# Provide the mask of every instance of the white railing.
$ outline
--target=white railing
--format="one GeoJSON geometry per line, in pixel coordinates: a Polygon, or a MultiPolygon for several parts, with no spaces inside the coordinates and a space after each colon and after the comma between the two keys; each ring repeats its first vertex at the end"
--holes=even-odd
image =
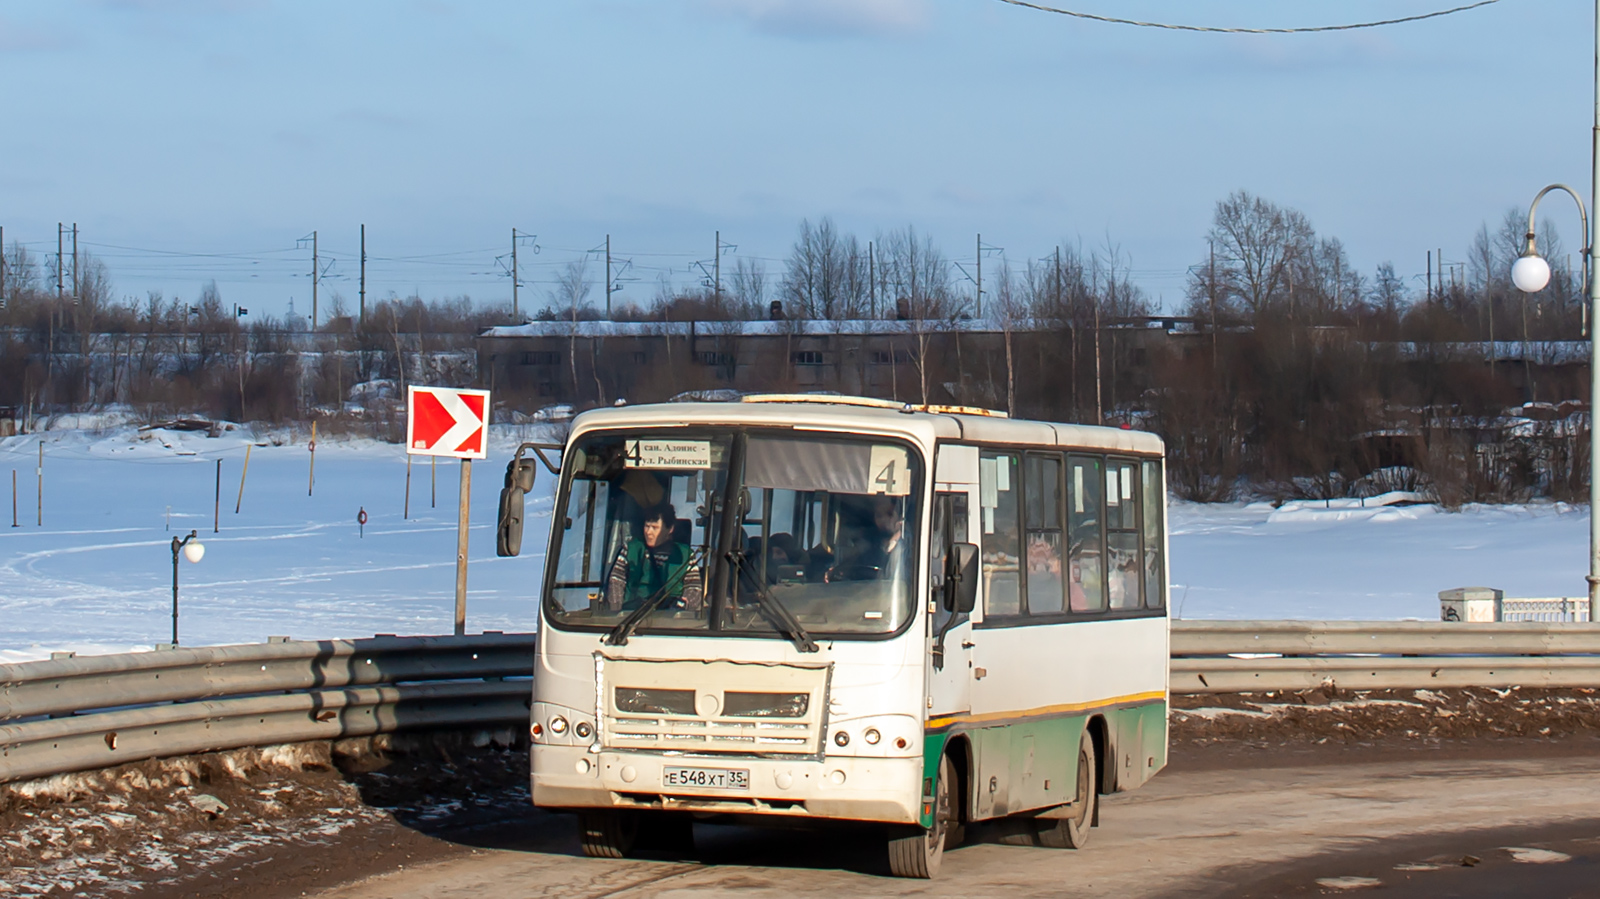
{"type": "Polygon", "coordinates": [[[1553,598],[1506,598],[1501,600],[1501,620],[1505,622],[1586,622],[1590,620],[1588,598],[1557,597],[1553,598]]]}

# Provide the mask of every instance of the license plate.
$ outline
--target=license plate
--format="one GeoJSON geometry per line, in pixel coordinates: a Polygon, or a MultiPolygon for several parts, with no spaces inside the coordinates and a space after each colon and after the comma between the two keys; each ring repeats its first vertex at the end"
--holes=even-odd
{"type": "Polygon", "coordinates": [[[732,769],[685,767],[664,767],[662,779],[663,785],[669,787],[685,787],[734,790],[749,790],[749,769],[732,769]]]}

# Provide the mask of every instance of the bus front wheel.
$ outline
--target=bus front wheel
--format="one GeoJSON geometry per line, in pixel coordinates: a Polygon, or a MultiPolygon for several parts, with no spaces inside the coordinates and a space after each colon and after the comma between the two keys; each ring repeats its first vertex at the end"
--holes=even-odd
{"type": "Polygon", "coordinates": [[[951,793],[955,775],[950,757],[946,755],[941,758],[934,791],[933,827],[928,828],[908,828],[891,836],[887,845],[891,872],[896,876],[925,879],[937,876],[946,842],[958,820],[951,793]]]}
{"type": "Polygon", "coordinates": [[[1076,788],[1077,800],[1073,815],[1067,818],[1051,819],[1037,833],[1041,845],[1052,848],[1081,849],[1087,844],[1095,817],[1098,795],[1095,773],[1096,767],[1096,754],[1093,738],[1086,727],[1080,739],[1076,788]]]}
{"type": "Polygon", "coordinates": [[[637,814],[624,811],[610,810],[583,811],[579,816],[579,830],[583,852],[587,857],[620,859],[628,856],[633,849],[638,835],[639,823],[637,814]]]}

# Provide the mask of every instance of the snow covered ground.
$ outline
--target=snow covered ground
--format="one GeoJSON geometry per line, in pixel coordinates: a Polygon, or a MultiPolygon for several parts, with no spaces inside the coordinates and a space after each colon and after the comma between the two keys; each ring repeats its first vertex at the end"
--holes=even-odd
{"type": "MultiPolygon", "coordinates": [[[[260,641],[271,635],[313,638],[450,632],[453,626],[458,464],[450,459],[437,462],[437,505],[432,504],[430,462],[420,456],[412,462],[409,518],[404,517],[407,462],[403,447],[364,440],[320,439],[315,452],[315,490],[307,496],[309,455],[304,433],[251,433],[240,428],[210,439],[202,432],[138,431],[127,427],[106,431],[52,431],[45,435],[43,527],[36,526],[37,436],[0,440],[0,504],[9,501],[11,470],[16,468],[20,527],[12,528],[9,506],[0,519],[0,661],[47,657],[50,651],[106,652],[145,648],[171,639],[171,539],[196,529],[206,549],[201,563],[180,562],[180,641],[186,645],[260,641]],[[212,533],[217,459],[223,460],[219,532],[212,533]],[[247,442],[269,443],[252,448],[240,512],[234,513],[247,442]],[[356,518],[363,507],[369,516],[363,537],[356,518]]],[[[528,499],[528,535],[521,558],[501,559],[494,554],[494,523],[505,464],[518,439],[540,436],[528,427],[495,426],[488,460],[474,464],[469,562],[468,630],[528,631],[535,628],[534,594],[540,581],[553,478],[541,477],[528,499]]]]}
{"type": "Polygon", "coordinates": [[[1587,596],[1588,508],[1552,502],[1518,506],[1468,506],[1455,513],[1430,505],[1361,506],[1354,499],[1328,502],[1290,502],[1275,510],[1269,503],[1206,505],[1176,502],[1170,507],[1172,606],[1175,617],[1242,619],[1438,619],[1438,591],[1459,586],[1487,586],[1502,589],[1508,597],[1587,596]]]}
{"type": "MultiPolygon", "coordinates": [[[[452,629],[457,464],[438,463],[436,506],[430,503],[430,467],[426,460],[412,461],[410,519],[402,517],[407,463],[402,447],[365,440],[322,439],[316,451],[316,489],[307,497],[308,456],[304,432],[145,432],[123,426],[97,430],[56,430],[45,435],[44,525],[35,526],[37,436],[0,439],[0,662],[45,657],[52,651],[107,652],[144,649],[170,638],[171,537],[196,529],[207,549],[201,564],[181,563],[181,641],[186,645],[260,641],[271,635],[313,638],[448,632],[452,629]],[[220,532],[211,533],[217,459],[222,459],[220,532]],[[247,442],[252,454],[240,513],[233,512],[247,442]],[[17,471],[19,524],[10,528],[9,490],[12,469],[17,471]],[[355,519],[362,507],[370,517],[362,538],[355,519]]],[[[1456,514],[1421,505],[1362,508],[1352,500],[1321,503],[1202,505],[1175,503],[1171,511],[1172,609],[1182,618],[1436,619],[1438,590],[1467,584],[1500,587],[1510,596],[1582,596],[1587,553],[1587,508],[1556,504],[1468,508],[1456,514]]],[[[524,555],[514,560],[495,557],[493,524],[506,460],[518,440],[540,436],[528,426],[495,426],[489,459],[474,466],[469,584],[468,630],[532,631],[554,480],[542,473],[530,501],[524,555]]]]}

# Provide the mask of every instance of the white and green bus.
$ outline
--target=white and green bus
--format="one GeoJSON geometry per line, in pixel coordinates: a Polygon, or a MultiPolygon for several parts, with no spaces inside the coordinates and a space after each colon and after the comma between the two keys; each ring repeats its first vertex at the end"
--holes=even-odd
{"type": "MultiPolygon", "coordinates": [[[[668,404],[595,410],[576,417],[565,446],[531,446],[559,476],[543,588],[530,732],[532,800],[539,807],[577,812],[586,854],[621,858],[644,836],[685,833],[693,820],[805,819],[880,822],[886,826],[890,867],[898,876],[931,877],[969,823],[1004,818],[1033,845],[1081,848],[1098,819],[1098,795],[1138,787],[1166,764],[1168,639],[1163,446],[1155,435],[1132,430],[1015,420],[985,410],[822,396],[751,396],[741,402],[668,404]],[[560,450],[559,466],[542,452],[560,450]]],[[[534,462],[517,452],[502,501],[501,553],[520,547],[521,495],[531,487],[534,462]]]]}

